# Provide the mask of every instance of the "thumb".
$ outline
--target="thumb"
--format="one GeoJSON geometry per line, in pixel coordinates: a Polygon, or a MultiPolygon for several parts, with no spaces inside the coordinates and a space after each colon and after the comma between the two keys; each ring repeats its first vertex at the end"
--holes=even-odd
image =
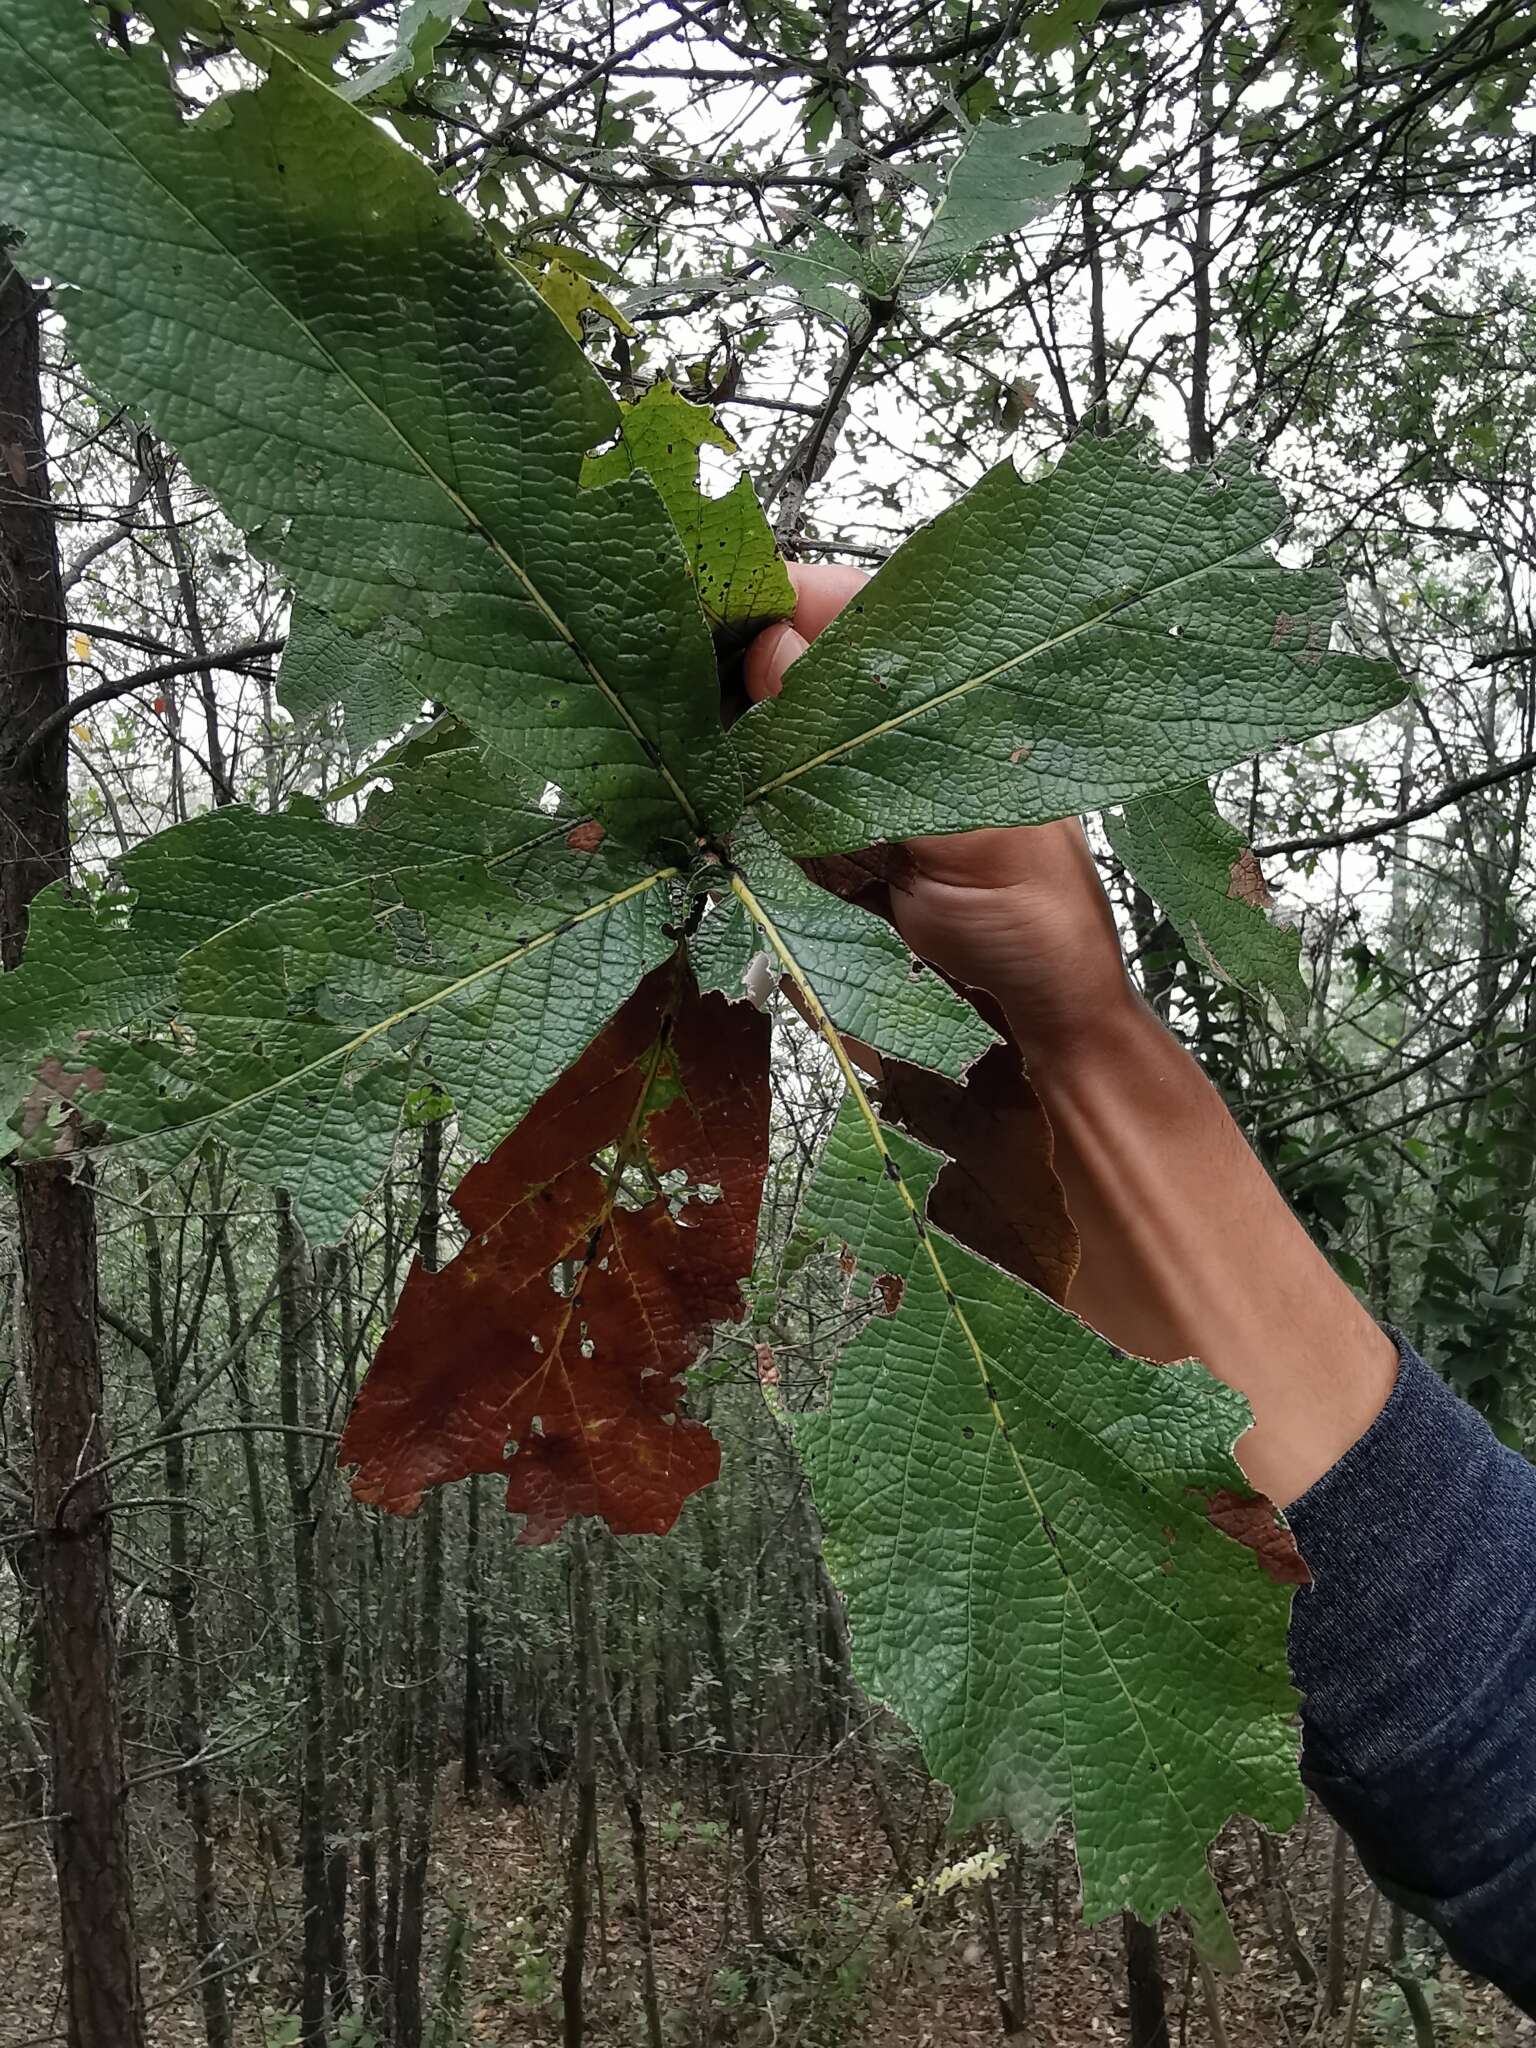
{"type": "Polygon", "coordinates": [[[808,648],[809,642],[791,623],[784,621],[767,627],[756,636],[747,649],[744,659],[744,681],[749,701],[756,703],[780,693],[785,672],[808,648]]]}

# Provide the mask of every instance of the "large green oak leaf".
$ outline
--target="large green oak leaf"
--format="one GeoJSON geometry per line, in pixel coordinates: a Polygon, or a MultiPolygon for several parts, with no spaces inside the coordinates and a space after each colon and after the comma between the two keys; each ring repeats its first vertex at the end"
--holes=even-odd
{"type": "Polygon", "coordinates": [[[338,1237],[386,1169],[411,1091],[429,1080],[449,1096],[467,1151],[488,1154],[608,1021],[643,974],[674,950],[672,871],[640,868],[593,825],[551,813],[461,749],[401,770],[358,827],[337,826],[309,807],[271,818],[228,807],[158,836],[121,863],[122,890],[97,909],[48,893],[22,966],[0,979],[0,1073],[24,1102],[12,1135],[33,1155],[50,1149],[61,1099],[149,1165],[166,1172],[215,1138],[229,1146],[239,1172],[291,1191],[308,1233],[320,1241],[338,1237]]]}
{"type": "Polygon", "coordinates": [[[729,743],[720,730],[713,650],[682,549],[651,483],[636,475],[589,493],[579,483],[584,454],[618,427],[618,407],[558,319],[418,162],[368,118],[275,48],[261,89],[230,94],[193,122],[181,118],[157,52],[106,50],[77,0],[8,0],[0,16],[0,215],[25,229],[20,261],[65,286],[58,298],[90,378],[120,402],[140,407],[300,596],[347,631],[381,636],[425,697],[461,713],[494,746],[546,774],[640,849],[675,848],[728,828],[740,794],[729,743]]]}
{"type": "Polygon", "coordinates": [[[1404,686],[1389,665],[1330,648],[1343,593],[1330,571],[1286,568],[1264,549],[1286,516],[1275,486],[1236,463],[1225,471],[1179,473],[1145,460],[1138,442],[1128,436],[1076,441],[1053,471],[1025,481],[1008,461],[906,542],[787,674],[782,695],[756,708],[735,728],[748,776],[748,798],[789,852],[802,855],[857,849],[877,840],[1059,818],[1213,773],[1266,747],[1360,720],[1397,701],[1404,686]]]}
{"type": "Polygon", "coordinates": [[[1243,1399],[1195,1364],[1155,1366],[1124,1357],[1065,1310],[923,1222],[920,1211],[942,1159],[887,1128],[877,1143],[854,1099],[840,1112],[799,1226],[841,1244],[852,1304],[865,1306],[865,1327],[840,1354],[827,1407],[798,1419],[795,1437],[812,1481],[830,1571],[847,1598],[856,1672],[867,1691],[912,1724],[932,1771],[953,1787],[957,1827],[1001,1815],[1033,1841],[1072,1818],[1089,1920],[1126,1906],[1147,1920],[1182,1904],[1209,1953],[1230,1955],[1230,1937],[1206,1859],[1207,1843],[1236,1811],[1283,1829],[1300,1813],[1294,1696],[1284,1652],[1291,1579],[1305,1576],[1270,1508],[1252,1499],[1231,1449],[1250,1419],[1243,1399]]]}

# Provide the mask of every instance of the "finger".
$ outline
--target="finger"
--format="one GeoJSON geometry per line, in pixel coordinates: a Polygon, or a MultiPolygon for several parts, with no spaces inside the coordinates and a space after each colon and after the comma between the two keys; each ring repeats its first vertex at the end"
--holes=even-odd
{"type": "Polygon", "coordinates": [[[793,623],[806,642],[813,640],[862,589],[869,579],[866,572],[846,565],[819,565],[792,563],[788,565],[797,600],[793,623]]]}
{"type": "Polygon", "coordinates": [[[747,649],[744,659],[744,682],[749,701],[755,703],[779,695],[786,670],[807,649],[808,641],[789,621],[766,628],[756,636],[747,649]]]}
{"type": "Polygon", "coordinates": [[[1025,882],[1048,890],[1077,882],[1087,872],[1097,873],[1081,821],[1072,817],[1040,825],[973,829],[959,834],[920,836],[906,843],[918,871],[928,879],[975,888],[1009,888],[1025,882]]]}
{"type": "Polygon", "coordinates": [[[744,664],[744,681],[749,701],[755,703],[779,694],[785,672],[832,619],[861,590],[868,578],[863,571],[841,565],[812,565],[793,563],[787,565],[797,598],[793,620],[765,628],[748,647],[744,664]]]}

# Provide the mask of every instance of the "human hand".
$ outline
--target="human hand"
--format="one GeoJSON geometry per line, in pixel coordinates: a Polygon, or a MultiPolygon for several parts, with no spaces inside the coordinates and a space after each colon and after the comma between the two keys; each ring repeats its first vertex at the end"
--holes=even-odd
{"type": "MultiPolygon", "coordinates": [[[[963,983],[987,990],[999,1000],[1027,1054],[1075,1045],[1098,1023],[1125,1007],[1131,997],[1114,922],[1081,824],[1069,818],[1045,825],[986,829],[906,841],[910,863],[890,885],[891,910],[900,933],[914,952],[963,983]]],[[[746,692],[753,703],[779,693],[787,669],[868,580],[862,572],[844,566],[789,565],[798,600],[793,619],[764,629],[746,651],[746,692]]]]}

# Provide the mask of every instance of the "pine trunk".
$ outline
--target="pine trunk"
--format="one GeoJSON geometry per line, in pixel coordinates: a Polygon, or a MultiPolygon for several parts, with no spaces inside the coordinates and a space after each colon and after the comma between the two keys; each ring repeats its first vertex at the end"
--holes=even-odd
{"type": "MultiPolygon", "coordinates": [[[[17,1191],[33,1448],[34,1571],[38,1603],[37,1646],[44,1666],[60,1916],[66,2037],[71,2048],[143,2048],[145,2033],[134,1922],[112,1589],[110,1517],[101,1363],[95,1304],[95,1214],[89,1181],[60,1157],[19,1169],[17,1191]]],[[[41,394],[39,301],[0,245],[0,763],[0,849],[0,965],[13,968],[21,951],[31,899],[67,873],[69,838],[65,726],[16,766],[25,738],[67,703],[63,597],[49,494],[41,394]]],[[[59,1145],[78,1141],[73,1123],[65,1123],[59,1145]]]]}

